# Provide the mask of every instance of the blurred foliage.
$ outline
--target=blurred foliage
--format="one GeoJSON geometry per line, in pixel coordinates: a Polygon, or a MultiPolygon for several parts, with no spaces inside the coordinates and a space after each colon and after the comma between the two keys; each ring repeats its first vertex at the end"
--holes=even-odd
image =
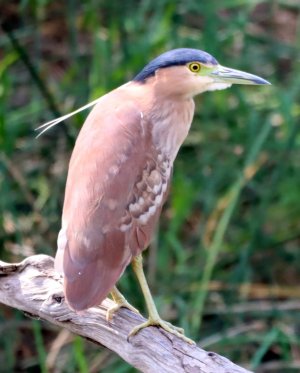
{"type": "MultiPolygon", "coordinates": [[[[170,199],[164,209],[157,236],[146,255],[147,271],[155,299],[162,316],[180,326],[202,346],[222,354],[238,363],[260,372],[300,372],[300,289],[300,206],[299,201],[300,167],[300,5],[298,0],[237,0],[211,1],[133,0],[121,1],[93,0],[77,1],[21,0],[1,3],[0,60],[0,252],[2,261],[17,261],[36,253],[55,254],[68,162],[77,133],[86,116],[85,111],[36,140],[34,130],[38,125],[63,113],[67,113],[131,79],[149,60],[165,50],[178,47],[191,47],[203,49],[214,55],[222,64],[259,75],[271,81],[272,87],[235,86],[229,90],[209,93],[197,97],[195,119],[190,133],[176,160],[170,199]]],[[[0,305],[0,364],[2,372],[134,372],[132,368],[108,351],[49,325],[28,319],[18,311],[0,305]],[[61,348],[56,353],[54,346],[59,340],[61,348]]],[[[120,287],[131,303],[145,311],[132,271],[128,269],[120,282],[120,287]]]]}

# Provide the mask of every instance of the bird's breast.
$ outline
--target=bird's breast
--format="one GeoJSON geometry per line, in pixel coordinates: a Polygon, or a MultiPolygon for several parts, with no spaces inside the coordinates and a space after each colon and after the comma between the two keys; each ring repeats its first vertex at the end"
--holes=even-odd
{"type": "Polygon", "coordinates": [[[169,159],[173,162],[177,154],[180,147],[187,136],[192,122],[194,111],[194,102],[191,98],[187,100],[171,100],[160,104],[155,111],[153,111],[151,119],[152,127],[152,134],[153,142],[157,149],[169,159]]]}

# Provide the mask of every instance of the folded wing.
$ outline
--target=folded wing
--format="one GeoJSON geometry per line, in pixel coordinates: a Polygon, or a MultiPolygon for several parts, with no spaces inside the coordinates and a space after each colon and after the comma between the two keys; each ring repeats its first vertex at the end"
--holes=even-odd
{"type": "Polygon", "coordinates": [[[66,300],[74,310],[83,310],[101,303],[122,274],[132,257],[142,250],[148,245],[160,212],[166,189],[166,179],[163,171],[159,176],[151,171],[156,167],[157,154],[152,144],[150,127],[137,107],[129,102],[115,108],[112,113],[104,108],[112,107],[113,94],[100,100],[87,119],[79,135],[71,158],[67,182],[61,229],[58,239],[58,249],[56,257],[56,269],[63,272],[66,300]],[[143,188],[144,197],[140,200],[138,188],[143,188]],[[150,199],[145,198],[149,195],[150,199]]]}

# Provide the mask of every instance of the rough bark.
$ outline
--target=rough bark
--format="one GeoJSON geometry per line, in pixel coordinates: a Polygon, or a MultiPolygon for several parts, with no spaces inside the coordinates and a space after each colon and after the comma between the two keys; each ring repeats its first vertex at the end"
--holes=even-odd
{"type": "Polygon", "coordinates": [[[143,372],[164,372],[217,373],[249,373],[249,371],[236,365],[227,359],[213,352],[207,352],[195,345],[188,344],[174,336],[156,327],[150,327],[143,330],[128,341],[127,336],[131,329],[138,324],[144,321],[143,317],[126,309],[120,309],[114,316],[111,322],[106,322],[106,310],[115,304],[107,298],[101,306],[92,308],[84,312],[76,313],[69,309],[64,299],[61,277],[53,269],[53,258],[45,255],[36,255],[27,258],[20,263],[11,264],[0,261],[0,302],[7,305],[21,310],[33,316],[65,328],[94,342],[102,345],[115,352],[131,365],[143,372]]]}

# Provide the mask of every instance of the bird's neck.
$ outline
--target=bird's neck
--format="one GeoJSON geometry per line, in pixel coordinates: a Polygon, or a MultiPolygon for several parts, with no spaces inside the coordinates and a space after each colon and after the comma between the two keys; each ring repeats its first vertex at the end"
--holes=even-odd
{"type": "Polygon", "coordinates": [[[187,136],[190,128],[194,113],[194,102],[192,98],[170,97],[170,99],[161,99],[158,97],[154,99],[153,106],[154,109],[150,111],[150,121],[152,129],[152,136],[153,142],[156,148],[173,162],[177,154],[180,147],[187,136]]]}
{"type": "Polygon", "coordinates": [[[175,95],[157,85],[154,78],[153,82],[146,85],[134,82],[130,82],[120,88],[124,94],[124,100],[130,98],[139,108],[146,124],[147,128],[146,132],[150,133],[153,144],[159,152],[173,162],[177,154],[180,147],[188,134],[194,114],[194,103],[193,98],[185,96],[175,95]]]}

